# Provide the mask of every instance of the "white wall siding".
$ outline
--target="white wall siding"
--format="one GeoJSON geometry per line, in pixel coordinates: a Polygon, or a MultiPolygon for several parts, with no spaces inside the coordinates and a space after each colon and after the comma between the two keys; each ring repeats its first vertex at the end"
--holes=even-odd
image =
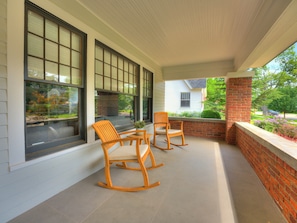
{"type": "Polygon", "coordinates": [[[6,0],[0,0],[0,180],[2,175],[8,173],[8,159],[9,161],[8,152],[8,135],[7,128],[8,130],[7,111],[7,27],[6,23],[7,19],[7,4],[6,0]]]}
{"type": "Polygon", "coordinates": [[[166,110],[165,109],[165,81],[163,80],[161,75],[156,74],[154,77],[154,84],[153,101],[153,112],[162,111],[166,110]]]}
{"type": "Polygon", "coordinates": [[[201,90],[197,89],[192,90],[187,86],[183,80],[176,80],[174,81],[166,81],[165,84],[165,110],[168,112],[178,113],[178,114],[185,111],[196,112],[201,112],[202,108],[203,108],[202,103],[202,94],[201,90]],[[181,102],[181,92],[190,92],[190,107],[182,107],[180,106],[181,102]]]}
{"type": "MultiPolygon", "coordinates": [[[[6,222],[72,185],[100,169],[104,166],[103,154],[100,145],[100,141],[95,142],[94,132],[91,125],[94,121],[94,107],[93,103],[94,99],[94,58],[95,38],[154,73],[155,84],[154,85],[154,110],[164,110],[165,83],[162,79],[162,75],[161,68],[145,55],[133,48],[132,44],[120,45],[118,43],[126,43],[125,39],[119,40],[118,34],[115,34],[117,40],[105,37],[106,35],[95,30],[64,11],[49,1],[31,0],[36,4],[86,33],[88,37],[87,88],[87,101],[88,107],[86,112],[87,120],[87,143],[50,155],[26,162],[24,155],[24,137],[23,84],[24,79],[23,74],[24,66],[23,62],[24,42],[24,4],[25,0],[0,0],[0,223],[6,222]]],[[[105,26],[102,30],[107,30],[105,26]]]]}

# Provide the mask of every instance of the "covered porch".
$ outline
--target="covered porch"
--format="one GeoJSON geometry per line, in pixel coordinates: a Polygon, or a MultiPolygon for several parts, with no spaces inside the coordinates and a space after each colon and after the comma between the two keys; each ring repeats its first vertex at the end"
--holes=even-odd
{"type": "MultiPolygon", "coordinates": [[[[152,147],[157,162],[165,162],[163,167],[148,172],[151,181],[161,181],[161,185],[150,190],[134,193],[127,193],[110,190],[99,187],[95,184],[99,180],[104,180],[104,170],[99,171],[14,219],[9,223],[65,222],[118,222],[141,222],[145,223],[158,222],[178,223],[183,222],[195,223],[199,222],[208,223],[218,222],[223,223],[231,223],[235,222],[246,223],[268,222],[273,223],[285,223],[286,221],[276,204],[268,193],[250,165],[246,160],[237,146],[230,145],[221,140],[217,140],[187,136],[186,141],[190,144],[182,148],[176,147],[172,150],[165,152],[152,147]]],[[[136,171],[122,170],[116,167],[111,171],[115,177],[116,183],[129,185],[137,183],[142,175],[136,171]]]]}
{"type": "MultiPolygon", "coordinates": [[[[248,68],[261,66],[268,62],[279,53],[296,41],[297,21],[296,12],[297,0],[245,1],[208,1],[189,1],[187,6],[184,1],[156,1],[134,0],[129,3],[119,0],[110,1],[68,0],[29,1],[87,34],[87,76],[84,101],[87,105],[83,115],[85,122],[85,144],[73,147],[29,162],[25,160],[24,117],[24,86],[24,9],[26,0],[1,0],[1,40],[0,95],[1,108],[0,113],[0,153],[0,222],[97,222],[103,220],[107,222],[249,222],[286,222],[281,210],[289,222],[296,223],[297,215],[297,184],[296,145],[282,143],[276,138],[259,138],[258,132],[252,133],[244,126],[236,126],[238,122],[248,123],[250,119],[251,86],[252,78],[248,68]],[[149,172],[151,181],[160,180],[162,186],[147,191],[136,193],[122,193],[101,188],[96,185],[97,180],[104,178],[104,162],[99,140],[95,140],[95,135],[91,126],[94,121],[94,56],[96,39],[109,47],[139,64],[139,68],[148,68],[154,73],[153,90],[153,111],[164,111],[164,81],[198,78],[223,77],[227,79],[226,121],[215,122],[202,120],[198,121],[188,120],[185,132],[189,146],[185,148],[176,148],[172,151],[162,152],[152,147],[158,162],[165,162],[165,167],[149,172]],[[271,146],[276,141],[279,146],[271,146]],[[146,23],[140,23],[142,17],[146,23]]],[[[115,168],[114,173],[117,180],[127,183],[134,183],[139,179],[137,172],[123,172],[115,168]]],[[[142,114],[140,105],[140,119],[142,114]]]]}

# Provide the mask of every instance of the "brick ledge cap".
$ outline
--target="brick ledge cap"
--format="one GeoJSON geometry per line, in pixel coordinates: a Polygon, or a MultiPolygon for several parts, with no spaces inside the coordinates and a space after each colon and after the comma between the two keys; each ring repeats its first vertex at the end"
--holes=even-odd
{"type": "Polygon", "coordinates": [[[289,165],[297,171],[297,143],[287,140],[277,135],[262,129],[249,123],[245,122],[236,122],[235,125],[243,131],[262,145],[264,146],[277,156],[283,160],[289,165]]]}

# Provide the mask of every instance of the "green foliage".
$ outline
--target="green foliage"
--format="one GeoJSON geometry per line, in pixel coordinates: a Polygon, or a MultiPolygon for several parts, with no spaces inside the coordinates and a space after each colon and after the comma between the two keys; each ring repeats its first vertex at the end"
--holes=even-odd
{"type": "MultiPolygon", "coordinates": [[[[293,45],[278,56],[271,62],[267,65],[260,68],[254,68],[255,74],[253,78],[252,91],[252,107],[257,109],[263,106],[267,106],[276,100],[284,100],[282,92],[277,89],[290,87],[293,88],[296,86],[297,80],[297,57],[296,53],[294,49],[295,45],[293,45]]],[[[274,109],[280,111],[282,109],[274,109]]]]}
{"type": "Polygon", "coordinates": [[[192,112],[188,111],[184,111],[184,112],[179,113],[181,114],[170,112],[168,112],[168,116],[173,117],[185,117],[192,118],[190,117],[199,118],[201,113],[199,112],[194,111],[192,112]]]}
{"type": "Polygon", "coordinates": [[[297,112],[297,88],[287,87],[282,88],[278,89],[279,95],[281,95],[281,97],[273,100],[268,106],[270,109],[282,112],[284,113],[284,118],[286,113],[292,113],[297,112]]]}
{"type": "Polygon", "coordinates": [[[204,110],[201,114],[201,118],[210,118],[221,119],[220,113],[216,111],[208,110],[204,110]]]}
{"type": "Polygon", "coordinates": [[[267,105],[272,102],[272,100],[280,97],[278,92],[276,90],[277,83],[276,82],[277,78],[277,74],[274,73],[269,70],[267,66],[264,66],[264,67],[252,69],[255,73],[252,84],[252,107],[256,109],[260,108],[267,105]]]}
{"type": "Polygon", "coordinates": [[[180,114],[182,117],[200,117],[200,114],[202,113],[198,112],[191,112],[185,111],[180,114]]]}
{"type": "Polygon", "coordinates": [[[207,97],[205,103],[204,101],[205,110],[210,110],[219,112],[223,113],[225,112],[226,96],[226,88],[225,79],[223,78],[211,78],[207,79],[207,97]]]}
{"type": "Polygon", "coordinates": [[[282,136],[290,140],[296,140],[297,138],[297,126],[290,123],[285,119],[278,117],[272,117],[274,118],[270,118],[262,120],[256,120],[254,121],[254,125],[259,127],[265,130],[282,136]]]}
{"type": "Polygon", "coordinates": [[[134,100],[133,96],[124,94],[119,94],[118,97],[118,102],[119,110],[124,110],[128,111],[133,110],[133,100],[134,100]]]}
{"type": "Polygon", "coordinates": [[[295,125],[289,124],[285,124],[280,128],[279,128],[277,133],[280,135],[285,137],[286,138],[296,140],[297,138],[297,127],[295,125]]]}
{"type": "Polygon", "coordinates": [[[138,121],[134,122],[134,127],[137,128],[143,128],[145,125],[146,124],[145,121],[138,121]]]}

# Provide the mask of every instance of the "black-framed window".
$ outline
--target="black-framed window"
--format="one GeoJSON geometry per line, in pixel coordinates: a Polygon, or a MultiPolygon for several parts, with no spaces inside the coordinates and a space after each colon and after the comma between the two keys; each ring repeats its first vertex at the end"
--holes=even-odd
{"type": "Polygon", "coordinates": [[[31,159],[68,148],[74,145],[80,144],[85,142],[84,109],[85,82],[86,44],[86,34],[30,2],[26,1],[25,13],[26,17],[25,21],[25,64],[24,68],[25,104],[25,109],[26,117],[25,121],[26,145],[26,160],[31,159]]]}
{"type": "Polygon", "coordinates": [[[111,121],[115,127],[119,130],[127,129],[132,127],[135,120],[139,119],[138,107],[139,101],[139,65],[131,60],[112,49],[100,42],[96,40],[95,45],[96,45],[95,52],[95,121],[103,119],[107,119],[111,121]]]}
{"type": "Polygon", "coordinates": [[[147,122],[152,122],[153,101],[153,73],[148,70],[144,68],[143,69],[143,120],[145,120],[147,122]]]}
{"type": "Polygon", "coordinates": [[[190,92],[181,92],[181,107],[190,107],[190,92]]]}

